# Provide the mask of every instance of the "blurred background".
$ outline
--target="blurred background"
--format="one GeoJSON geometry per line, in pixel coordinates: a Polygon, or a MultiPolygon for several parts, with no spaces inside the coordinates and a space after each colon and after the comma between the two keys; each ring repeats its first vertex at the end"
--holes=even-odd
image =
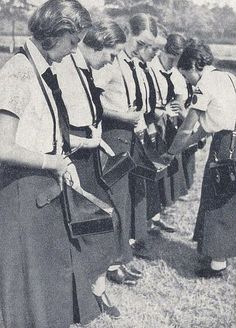
{"type": "MultiPolygon", "coordinates": [[[[229,66],[229,68],[235,69],[236,53],[236,0],[196,0],[81,0],[81,3],[88,9],[94,18],[105,14],[117,20],[121,23],[125,22],[130,15],[141,12],[149,13],[156,17],[158,22],[163,25],[168,33],[177,32],[182,34],[187,37],[196,36],[203,39],[209,43],[216,58],[220,60],[220,64],[229,66]]],[[[28,35],[27,22],[28,18],[37,6],[44,2],[44,0],[0,0],[0,15],[1,19],[0,30],[0,53],[11,53],[24,42],[24,38],[28,35]]]]}

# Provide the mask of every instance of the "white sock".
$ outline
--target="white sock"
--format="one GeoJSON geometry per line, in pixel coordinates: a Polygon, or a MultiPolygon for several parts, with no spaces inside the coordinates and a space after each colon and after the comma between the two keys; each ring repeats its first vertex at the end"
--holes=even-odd
{"type": "Polygon", "coordinates": [[[218,271],[226,268],[227,266],[227,265],[226,261],[216,261],[212,260],[211,263],[211,268],[214,270],[218,270],[218,271]]]}
{"type": "Polygon", "coordinates": [[[134,243],[135,245],[135,239],[129,239],[129,244],[131,247],[134,243]]]}
{"type": "Polygon", "coordinates": [[[97,279],[92,285],[92,293],[97,296],[103,296],[101,295],[105,292],[106,286],[106,273],[105,273],[101,275],[97,278],[97,279]]]}
{"type": "Polygon", "coordinates": [[[156,222],[160,220],[160,213],[158,213],[150,219],[153,221],[156,222]]]}

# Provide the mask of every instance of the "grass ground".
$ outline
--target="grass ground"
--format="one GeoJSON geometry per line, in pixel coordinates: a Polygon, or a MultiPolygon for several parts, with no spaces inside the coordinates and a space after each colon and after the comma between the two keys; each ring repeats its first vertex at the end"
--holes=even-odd
{"type": "MultiPolygon", "coordinates": [[[[149,238],[148,245],[155,260],[151,262],[140,260],[134,260],[135,266],[144,272],[144,277],[135,288],[131,288],[108,284],[108,293],[113,303],[120,309],[122,316],[120,320],[114,322],[106,316],[102,316],[90,324],[87,328],[236,328],[235,306],[236,302],[236,260],[230,260],[228,279],[222,280],[211,280],[197,279],[194,275],[194,269],[199,265],[196,250],[196,244],[191,241],[198,208],[203,170],[207,154],[208,146],[205,149],[197,153],[195,181],[189,193],[187,201],[178,201],[163,214],[167,222],[176,226],[177,232],[173,234],[162,233],[158,236],[149,238]]],[[[0,68],[9,57],[9,54],[0,54],[0,68]]]]}
{"type": "Polygon", "coordinates": [[[147,262],[143,260],[134,260],[135,266],[143,271],[144,277],[136,287],[129,288],[124,286],[117,286],[108,284],[108,293],[112,301],[120,309],[122,316],[119,321],[110,320],[107,316],[103,316],[91,323],[87,328],[212,328],[236,328],[235,306],[236,302],[236,260],[230,260],[228,279],[222,280],[209,280],[195,278],[194,269],[199,266],[196,245],[192,240],[193,233],[199,202],[203,170],[208,150],[208,147],[197,153],[197,161],[194,185],[190,191],[187,201],[178,201],[163,214],[167,222],[175,226],[177,230],[175,234],[161,233],[156,237],[150,237],[148,243],[155,261],[147,262]]]}

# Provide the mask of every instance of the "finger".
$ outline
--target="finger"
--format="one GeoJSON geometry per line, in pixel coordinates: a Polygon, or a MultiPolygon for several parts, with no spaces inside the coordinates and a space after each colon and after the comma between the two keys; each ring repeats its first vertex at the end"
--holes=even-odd
{"type": "Polygon", "coordinates": [[[177,105],[173,104],[175,105],[171,105],[171,109],[173,110],[174,109],[180,109],[180,106],[176,104],[177,105]]]}

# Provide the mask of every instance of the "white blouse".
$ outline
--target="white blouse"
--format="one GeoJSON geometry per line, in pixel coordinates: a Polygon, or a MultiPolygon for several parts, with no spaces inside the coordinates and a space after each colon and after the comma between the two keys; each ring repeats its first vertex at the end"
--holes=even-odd
{"type": "Polygon", "coordinates": [[[153,71],[156,77],[160,91],[161,95],[157,94],[157,99],[161,97],[163,102],[163,105],[166,105],[167,101],[168,86],[166,80],[166,78],[162,75],[160,71],[167,73],[172,73],[171,76],[171,81],[173,82],[174,86],[175,93],[176,95],[180,95],[184,98],[182,99],[187,99],[188,96],[187,87],[185,80],[176,67],[173,67],[170,71],[166,71],[162,65],[158,56],[157,54],[154,58],[148,65],[153,71]]]}
{"type": "Polygon", "coordinates": [[[204,130],[209,133],[213,133],[217,132],[221,130],[234,130],[236,119],[236,93],[233,84],[233,82],[236,88],[236,80],[234,75],[226,72],[217,71],[214,66],[205,66],[203,72],[201,79],[198,82],[194,91],[191,107],[200,111],[200,123],[204,130]]]}
{"type": "MultiPolygon", "coordinates": [[[[16,134],[16,143],[21,146],[29,150],[44,153],[51,152],[53,149],[53,121],[46,101],[40,87],[32,66],[26,56],[19,53],[12,57],[3,67],[0,72],[0,109],[8,111],[16,115],[19,119],[18,128],[16,134]]],[[[34,44],[28,39],[27,44],[29,51],[35,62],[40,74],[42,74],[49,66],[34,44]]],[[[57,109],[50,90],[44,81],[43,82],[54,110],[57,126],[56,134],[57,144],[57,152],[61,153],[62,149],[61,147],[62,143],[58,125],[57,109]]]]}
{"type": "MultiPolygon", "coordinates": [[[[90,126],[93,122],[89,103],[88,98],[85,91],[77,71],[74,65],[70,56],[66,56],[61,63],[56,65],[58,79],[60,86],[63,91],[63,98],[68,112],[70,124],[77,127],[90,126]]],[[[73,56],[78,67],[84,69],[88,69],[87,65],[81,52],[78,47],[76,54],[73,55],[73,56]]],[[[81,74],[86,87],[91,99],[92,99],[87,81],[81,70],[81,74]]],[[[94,112],[96,113],[95,105],[91,102],[94,108],[94,112]]]]}

